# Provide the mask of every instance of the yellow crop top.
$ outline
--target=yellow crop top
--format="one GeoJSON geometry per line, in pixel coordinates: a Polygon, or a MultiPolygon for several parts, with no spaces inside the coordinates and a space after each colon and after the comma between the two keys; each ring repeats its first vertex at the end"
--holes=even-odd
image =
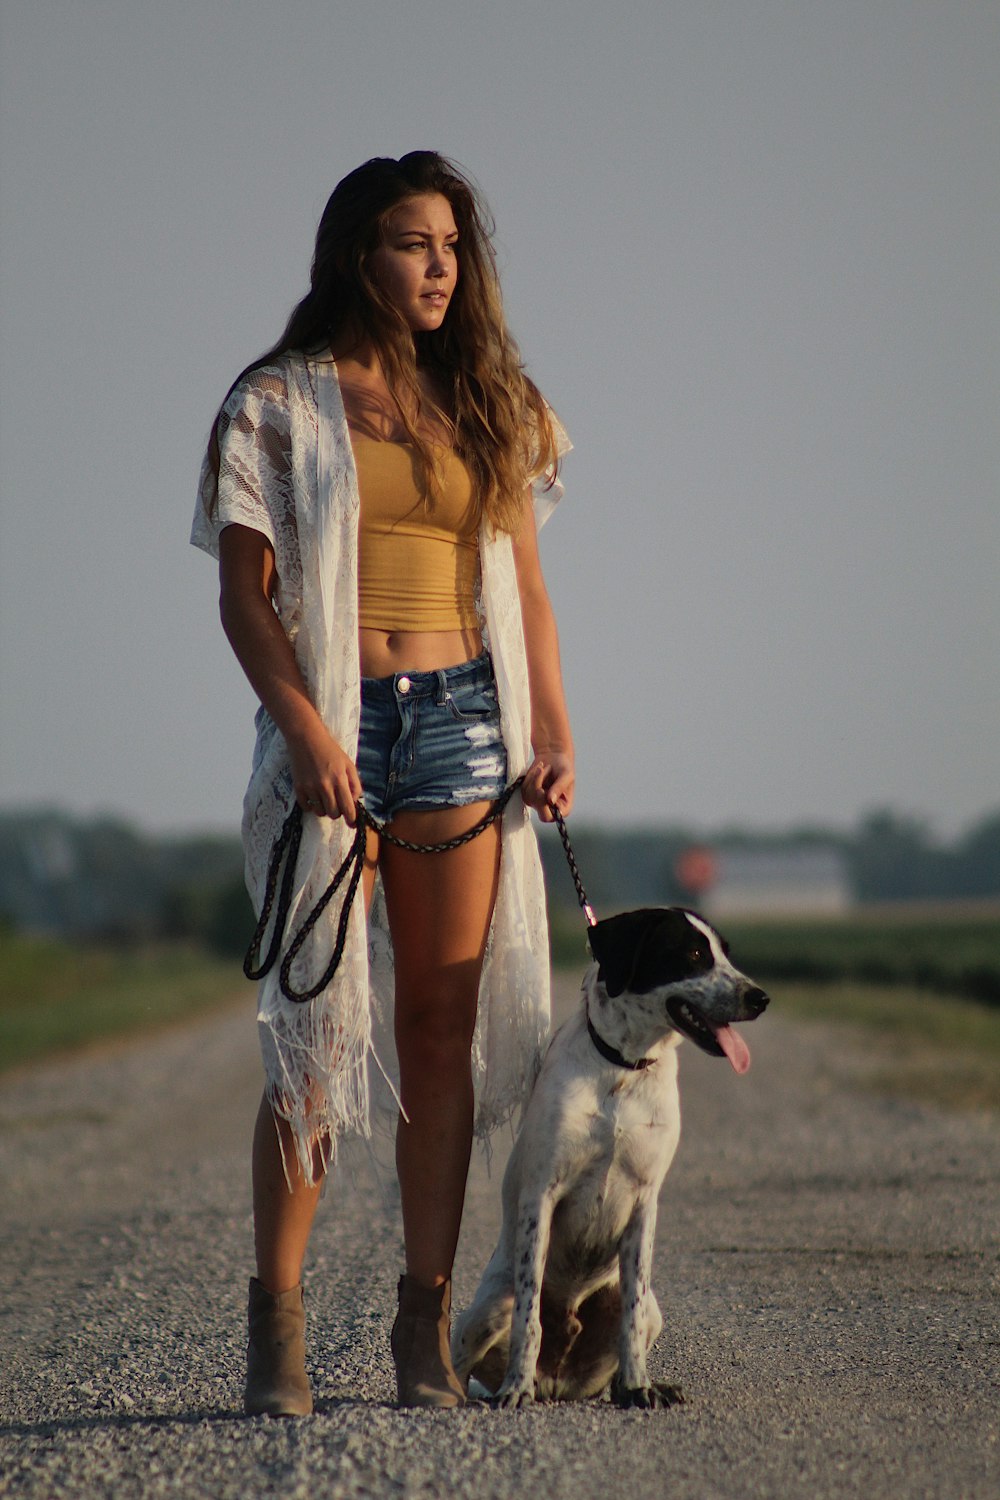
{"type": "Polygon", "coordinates": [[[351,434],[360,494],[358,577],[359,625],[388,631],[438,631],[477,627],[475,592],[479,572],[478,525],[471,478],[464,462],[451,450],[443,453],[440,492],[428,501],[421,494],[415,452],[411,444],[375,440],[351,434]]]}

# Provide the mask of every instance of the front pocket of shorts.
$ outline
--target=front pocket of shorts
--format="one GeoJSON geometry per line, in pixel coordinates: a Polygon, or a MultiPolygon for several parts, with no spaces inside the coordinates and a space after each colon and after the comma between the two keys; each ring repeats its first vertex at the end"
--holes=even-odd
{"type": "Polygon", "coordinates": [[[463,692],[457,700],[453,694],[449,693],[446,701],[453,716],[459,723],[483,722],[498,718],[499,712],[495,686],[490,685],[484,688],[463,692]]]}

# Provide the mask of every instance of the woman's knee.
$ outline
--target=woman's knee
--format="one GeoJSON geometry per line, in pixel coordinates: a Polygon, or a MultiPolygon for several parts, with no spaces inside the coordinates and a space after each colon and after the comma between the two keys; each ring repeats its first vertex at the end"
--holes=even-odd
{"type": "Polygon", "coordinates": [[[475,1027],[478,997],[465,991],[450,994],[439,992],[415,996],[396,996],[395,1037],[401,1062],[408,1058],[420,1059],[427,1065],[468,1058],[475,1027]]]}

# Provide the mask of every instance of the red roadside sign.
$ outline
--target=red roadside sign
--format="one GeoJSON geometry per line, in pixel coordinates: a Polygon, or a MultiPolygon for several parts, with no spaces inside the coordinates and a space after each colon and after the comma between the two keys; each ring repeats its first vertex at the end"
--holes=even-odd
{"type": "Polygon", "coordinates": [[[674,869],[675,877],[684,889],[699,894],[708,890],[716,883],[718,876],[718,863],[715,855],[709,848],[702,846],[691,846],[681,852],[677,858],[674,869]]]}

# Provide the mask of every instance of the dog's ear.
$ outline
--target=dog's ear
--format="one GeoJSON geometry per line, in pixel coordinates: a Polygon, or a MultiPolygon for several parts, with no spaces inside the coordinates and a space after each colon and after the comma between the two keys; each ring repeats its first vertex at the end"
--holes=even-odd
{"type": "Polygon", "coordinates": [[[710,970],[714,961],[710,945],[693,927],[682,909],[658,907],[626,912],[598,923],[589,930],[591,951],[600,965],[600,977],[604,980],[609,996],[615,998],[626,990],[636,994],[644,994],[662,986],[710,970]]]}
{"type": "Polygon", "coordinates": [[[608,994],[613,998],[633,987],[632,982],[646,938],[661,925],[664,914],[664,908],[645,908],[626,912],[602,920],[590,927],[588,936],[591,952],[600,966],[600,977],[605,984],[608,994]]]}

